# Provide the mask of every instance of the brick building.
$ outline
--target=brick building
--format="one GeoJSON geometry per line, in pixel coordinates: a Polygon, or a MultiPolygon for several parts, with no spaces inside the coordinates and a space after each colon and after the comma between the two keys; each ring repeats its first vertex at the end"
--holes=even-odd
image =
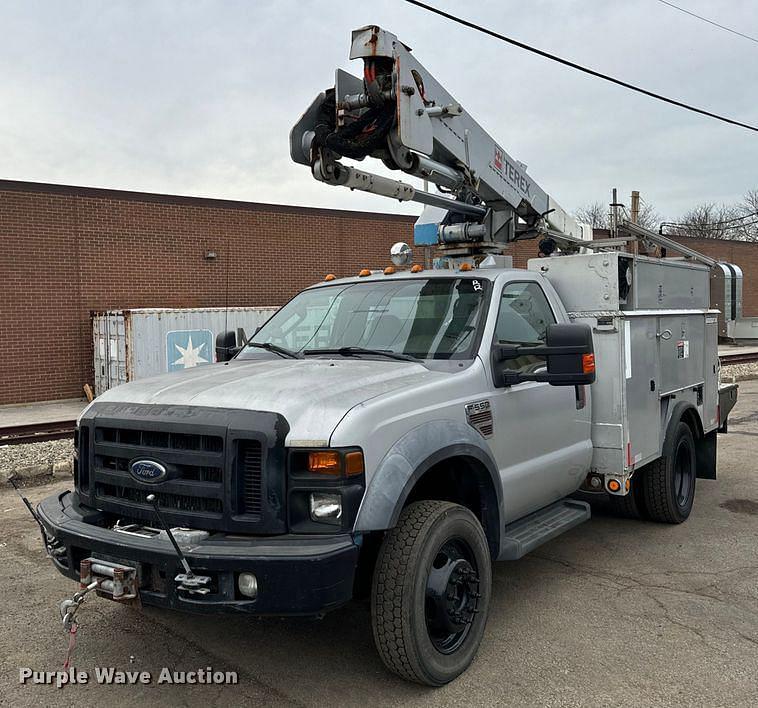
{"type": "MultiPolygon", "coordinates": [[[[360,268],[387,265],[390,245],[399,240],[411,241],[414,217],[151,194],[0,180],[0,404],[80,397],[83,383],[92,381],[92,343],[89,311],[113,308],[280,305],[300,289],[332,272],[339,276],[356,273],[360,268]]],[[[715,257],[741,265],[745,273],[744,314],[758,314],[758,246],[739,242],[688,239],[688,245],[715,257]]],[[[536,244],[527,240],[513,248],[515,265],[521,266],[536,253],[536,244]]]]}

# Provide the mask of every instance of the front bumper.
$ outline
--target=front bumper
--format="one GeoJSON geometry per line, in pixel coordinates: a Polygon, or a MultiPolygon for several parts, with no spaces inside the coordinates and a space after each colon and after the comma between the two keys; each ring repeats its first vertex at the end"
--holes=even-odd
{"type": "Polygon", "coordinates": [[[169,541],[161,538],[145,538],[116,532],[97,524],[103,518],[100,512],[80,505],[76,493],[66,492],[46,498],[36,509],[48,535],[63,549],[53,559],[55,566],[66,576],[79,580],[79,564],[82,559],[93,556],[103,560],[120,562],[137,568],[141,603],[193,612],[239,612],[257,615],[318,615],[338,607],[351,599],[359,548],[351,535],[322,536],[284,535],[268,537],[215,534],[201,542],[182,549],[194,572],[213,577],[212,593],[200,596],[177,591],[174,579],[183,570],[169,541]],[[258,579],[258,596],[253,600],[244,598],[237,591],[238,572],[253,572],[258,579]]]}

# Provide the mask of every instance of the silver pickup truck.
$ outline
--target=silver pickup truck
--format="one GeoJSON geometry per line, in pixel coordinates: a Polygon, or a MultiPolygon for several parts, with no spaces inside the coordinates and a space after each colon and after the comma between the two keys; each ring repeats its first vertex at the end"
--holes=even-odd
{"type": "Polygon", "coordinates": [[[620,514],[673,523],[683,522],[692,510],[697,477],[715,478],[716,430],[724,427],[737,390],[719,386],[715,314],[708,308],[708,269],[692,263],[652,259],[615,252],[534,259],[526,270],[496,267],[362,271],[358,277],[328,280],[302,291],[286,304],[229,360],[222,336],[217,364],[125,384],[100,395],[83,413],[78,426],[74,490],[43,500],[38,509],[56,568],[109,598],[189,611],[318,616],[369,593],[375,644],[389,669],[410,680],[437,686],[451,681],[472,662],[484,632],[491,595],[491,562],[514,559],[590,517],[590,506],[577,492],[603,497],[620,514]]]}

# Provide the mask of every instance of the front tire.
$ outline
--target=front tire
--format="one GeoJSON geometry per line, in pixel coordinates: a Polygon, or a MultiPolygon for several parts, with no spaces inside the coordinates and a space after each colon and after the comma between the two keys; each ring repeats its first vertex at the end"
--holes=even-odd
{"type": "Polygon", "coordinates": [[[647,513],[652,520],[660,522],[678,524],[686,520],[690,515],[694,501],[696,473],[696,464],[695,441],[687,423],[679,422],[670,439],[665,441],[662,457],[646,466],[643,481],[644,499],[647,513]]]}
{"type": "Polygon", "coordinates": [[[472,512],[462,506],[442,501],[422,501],[410,505],[403,511],[396,527],[388,532],[380,549],[372,584],[372,626],[376,646],[383,661],[390,670],[405,679],[430,686],[441,686],[451,681],[468,668],[475,656],[484,633],[491,591],[491,563],[487,540],[481,525],[472,512]]]}

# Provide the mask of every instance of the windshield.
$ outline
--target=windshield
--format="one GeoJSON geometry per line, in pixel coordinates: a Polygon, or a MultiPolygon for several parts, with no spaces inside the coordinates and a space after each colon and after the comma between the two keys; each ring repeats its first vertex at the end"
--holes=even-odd
{"type": "MultiPolygon", "coordinates": [[[[355,283],[317,288],[300,293],[273,316],[251,339],[251,344],[275,345],[293,352],[304,352],[309,355],[318,354],[320,350],[374,350],[409,356],[420,359],[468,359],[473,358],[489,288],[489,281],[470,278],[431,278],[355,283]]],[[[239,358],[248,358],[261,352],[260,347],[247,346],[239,358]]]]}

